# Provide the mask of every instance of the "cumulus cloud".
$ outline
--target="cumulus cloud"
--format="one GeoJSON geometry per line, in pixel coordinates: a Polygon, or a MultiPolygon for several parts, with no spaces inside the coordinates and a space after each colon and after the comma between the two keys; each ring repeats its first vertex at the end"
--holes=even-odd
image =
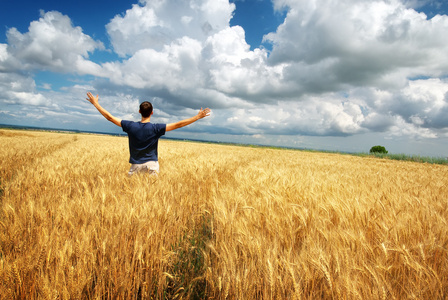
{"type": "MultiPolygon", "coordinates": [[[[285,21],[276,31],[265,36],[265,40],[274,44],[269,63],[276,64],[283,62],[290,64],[293,69],[297,64],[301,70],[304,63],[322,74],[330,74],[325,81],[315,78],[322,86],[324,82],[339,89],[346,84],[353,86],[374,85],[381,88],[387,88],[394,84],[397,88],[403,85],[407,77],[420,75],[437,76],[446,71],[448,62],[446,56],[448,44],[444,38],[448,32],[448,16],[436,16],[429,21],[425,15],[407,7],[399,0],[385,1],[356,1],[352,0],[338,1],[317,0],[303,1],[275,1],[277,8],[286,6],[289,10],[285,21]]],[[[300,72],[291,72],[291,76],[300,76],[300,72]]]]}
{"type": "Polygon", "coordinates": [[[209,36],[229,26],[229,22],[236,6],[226,0],[182,1],[153,1],[143,0],[138,4],[134,4],[131,9],[127,10],[124,16],[116,15],[106,27],[113,46],[116,53],[123,56],[127,55],[131,55],[142,49],[152,49],[159,51],[176,40],[186,37],[200,41],[204,40],[209,36]]]}
{"type": "Polygon", "coordinates": [[[77,72],[81,74],[85,74],[100,75],[100,69],[98,65],[88,60],[89,53],[93,52],[96,49],[104,49],[103,43],[95,41],[89,36],[84,34],[80,27],[73,27],[70,18],[55,11],[49,12],[41,12],[41,18],[37,21],[31,22],[28,33],[20,33],[16,28],[12,28],[7,31],[7,37],[8,41],[7,54],[0,55],[3,57],[7,55],[12,57],[21,64],[21,69],[32,70],[38,69],[59,72],[77,72]]]}
{"type": "Polygon", "coordinates": [[[35,93],[17,92],[12,92],[11,94],[11,98],[16,99],[18,103],[18,104],[27,105],[31,105],[38,106],[38,105],[42,106],[47,105],[50,103],[43,95],[35,93]]]}
{"type": "Polygon", "coordinates": [[[7,48],[7,44],[0,44],[0,62],[3,62],[7,60],[9,55],[8,56],[7,48]]]}
{"type": "Polygon", "coordinates": [[[250,51],[250,46],[246,43],[245,38],[244,29],[238,26],[234,26],[221,31],[211,36],[205,41],[202,52],[202,60],[207,78],[209,86],[227,95],[242,98],[248,101],[258,103],[275,102],[274,98],[287,93],[287,87],[282,81],[283,77],[282,73],[283,69],[283,65],[273,66],[269,66],[267,63],[268,54],[265,50],[257,48],[253,51],[250,51]]]}
{"type": "Polygon", "coordinates": [[[40,20],[31,22],[27,33],[21,33],[15,28],[10,28],[7,32],[7,38],[8,44],[0,44],[0,102],[3,111],[8,109],[11,116],[15,116],[17,122],[26,122],[30,120],[39,120],[39,126],[45,116],[51,115],[53,121],[57,120],[63,124],[64,118],[55,118],[55,115],[61,115],[65,109],[69,110],[70,106],[65,99],[69,99],[72,95],[66,95],[59,97],[54,97],[49,83],[41,83],[45,92],[40,92],[33,77],[36,72],[49,71],[61,73],[101,75],[101,66],[89,60],[89,54],[97,49],[104,49],[103,44],[94,40],[83,33],[81,27],[74,27],[69,17],[55,11],[45,13],[41,12],[40,20]]]}
{"type": "Polygon", "coordinates": [[[410,81],[408,86],[395,95],[394,98],[387,101],[381,101],[376,104],[379,111],[386,111],[401,117],[406,122],[419,127],[423,127],[429,129],[440,129],[448,127],[448,123],[446,115],[448,111],[448,103],[447,99],[448,87],[448,81],[440,79],[431,79],[410,81]]]}
{"type": "Polygon", "coordinates": [[[14,74],[0,73],[0,104],[4,104],[2,106],[6,104],[18,106],[20,105],[31,106],[44,106],[51,105],[51,101],[35,90],[36,85],[33,79],[29,77],[18,74],[14,74]]]}
{"type": "MultiPolygon", "coordinates": [[[[80,27],[74,27],[69,17],[57,12],[44,12],[38,21],[31,22],[28,32],[21,33],[13,27],[7,31],[8,44],[0,44],[0,72],[15,74],[11,80],[0,76],[0,95],[5,103],[18,103],[42,106],[59,105],[54,110],[61,114],[77,109],[57,95],[57,102],[47,100],[52,91],[37,91],[31,75],[23,71],[40,70],[96,75],[96,79],[81,87],[69,88],[64,92],[85,94],[82,88],[98,90],[107,109],[123,118],[138,118],[138,101],[149,100],[155,103],[158,121],[187,117],[197,108],[210,105],[215,111],[215,116],[196,128],[210,133],[253,137],[259,140],[264,136],[328,136],[343,137],[378,132],[388,137],[434,138],[447,136],[448,88],[447,72],[448,68],[448,15],[437,15],[431,18],[414,10],[425,1],[374,0],[339,0],[273,0],[274,9],[287,11],[284,21],[277,29],[264,37],[264,41],[272,43],[272,50],[247,44],[243,27],[229,25],[236,6],[225,0],[156,1],[142,0],[120,15],[115,16],[105,25],[116,59],[98,63],[88,58],[96,50],[103,50],[105,45],[84,34],[80,27]],[[27,81],[34,84],[32,89],[25,87],[27,81]]],[[[102,119],[86,102],[78,110],[80,114],[102,119]]]]}
{"type": "MultiPolygon", "coordinates": [[[[399,1],[337,1],[314,0],[310,1],[274,1],[276,9],[289,9],[285,20],[276,32],[268,34],[265,39],[273,44],[272,53],[258,47],[252,51],[246,42],[244,29],[238,26],[230,27],[228,23],[233,6],[219,4],[212,11],[222,10],[224,16],[212,26],[213,30],[205,32],[199,28],[211,18],[204,10],[197,8],[212,4],[206,0],[202,6],[194,6],[187,1],[174,17],[165,15],[171,8],[171,2],[146,2],[136,5],[123,16],[116,16],[107,26],[115,50],[122,55],[129,55],[128,59],[102,65],[114,84],[142,89],[173,104],[190,107],[205,101],[218,108],[240,107],[223,120],[226,127],[219,130],[239,134],[331,135],[343,136],[372,131],[386,132],[401,122],[419,127],[445,127],[444,122],[440,119],[433,101],[419,101],[412,97],[429,97],[430,89],[416,89],[415,84],[430,84],[430,80],[410,81],[410,77],[441,76],[448,61],[444,57],[448,43],[442,38],[448,31],[447,17],[441,15],[430,19],[399,1]],[[288,110],[289,118],[277,117],[273,111],[288,110]],[[349,97],[340,97],[341,92],[349,97]]],[[[437,100],[446,88],[446,84],[440,84],[437,100]]]]}

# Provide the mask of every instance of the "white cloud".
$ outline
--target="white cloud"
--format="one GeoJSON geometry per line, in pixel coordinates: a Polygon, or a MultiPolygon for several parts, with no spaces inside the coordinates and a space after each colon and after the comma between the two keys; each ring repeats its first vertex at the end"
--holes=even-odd
{"type": "Polygon", "coordinates": [[[29,77],[17,74],[0,73],[0,104],[3,108],[7,105],[11,105],[16,107],[20,107],[21,105],[28,106],[52,106],[53,104],[51,100],[50,100],[40,93],[36,91],[36,85],[33,79],[29,77]]]}
{"type": "Polygon", "coordinates": [[[41,94],[34,93],[18,92],[11,92],[11,98],[17,100],[17,103],[20,104],[25,105],[42,106],[50,104],[50,101],[47,99],[41,94]]]}
{"type": "MultiPolygon", "coordinates": [[[[396,0],[388,1],[337,1],[313,0],[309,1],[276,1],[275,6],[289,8],[287,17],[276,33],[269,34],[266,38],[274,43],[272,54],[263,49],[251,50],[245,39],[244,29],[238,26],[230,27],[229,20],[234,7],[223,2],[186,2],[179,6],[175,14],[168,14],[174,2],[167,1],[143,2],[143,6],[135,5],[122,16],[116,16],[107,26],[115,51],[130,57],[120,62],[105,63],[102,68],[113,84],[143,90],[150,95],[161,98],[162,115],[171,115],[176,104],[183,108],[206,104],[222,108],[234,108],[216,119],[218,131],[236,134],[313,135],[324,136],[346,136],[372,131],[386,132],[391,129],[394,134],[431,137],[437,134],[431,126],[445,127],[439,115],[435,115],[436,107],[434,101],[423,102],[408,96],[427,97],[431,89],[411,88],[415,83],[408,83],[410,77],[440,74],[448,61],[443,57],[448,44],[442,38],[448,30],[446,17],[437,17],[430,20],[396,0]],[[213,19],[203,7],[217,4],[223,10],[210,31],[205,32],[201,26],[213,19]],[[417,108],[427,109],[427,114],[417,108]],[[436,117],[438,122],[430,123],[436,117]]],[[[437,97],[440,108],[444,88],[443,84],[437,97]]]]}
{"type": "Polygon", "coordinates": [[[33,79],[29,77],[18,74],[12,73],[0,73],[0,93],[9,92],[30,92],[34,91],[36,85],[33,79]]]}
{"type": "Polygon", "coordinates": [[[7,50],[7,44],[0,44],[0,62],[5,62],[8,57],[9,56],[7,50]]]}
{"type": "Polygon", "coordinates": [[[0,72],[9,72],[17,70],[21,68],[20,62],[8,52],[8,44],[0,44],[0,72]]]}
{"type": "Polygon", "coordinates": [[[194,128],[214,133],[247,136],[260,140],[269,136],[287,140],[302,140],[297,136],[353,136],[378,132],[390,138],[404,137],[429,139],[447,137],[448,119],[448,70],[448,17],[439,15],[430,19],[412,8],[421,5],[420,1],[380,0],[376,1],[338,0],[273,0],[276,9],[287,9],[286,18],[276,31],[265,36],[265,40],[273,43],[272,52],[262,48],[251,50],[245,39],[244,27],[229,25],[235,5],[225,0],[151,1],[142,0],[123,14],[114,17],[106,27],[113,49],[122,58],[100,64],[89,59],[89,54],[104,46],[82,32],[81,27],[74,27],[69,18],[57,12],[49,12],[30,24],[29,31],[24,34],[13,28],[8,31],[8,44],[0,44],[0,72],[0,100],[9,105],[26,104],[51,107],[60,119],[68,111],[79,111],[79,123],[84,115],[101,117],[89,103],[73,104],[89,90],[96,89],[100,94],[102,103],[113,113],[121,117],[136,119],[139,101],[150,100],[155,104],[157,121],[167,122],[174,118],[191,117],[192,109],[211,105],[216,114],[194,128]],[[26,71],[45,70],[93,75],[101,78],[87,84],[64,89],[59,94],[50,90],[37,92],[32,74],[26,71]]]}
{"type": "MultiPolygon", "coordinates": [[[[296,1],[275,1],[277,6],[289,6],[289,11],[284,22],[275,33],[268,34],[265,39],[273,43],[273,49],[270,58],[271,63],[286,62],[292,66],[297,65],[302,69],[304,65],[323,74],[331,74],[326,83],[332,86],[339,87],[344,84],[355,86],[373,85],[382,88],[388,88],[391,84],[390,79],[396,79],[395,88],[404,84],[403,79],[412,76],[424,75],[429,76],[438,76],[447,70],[448,64],[446,53],[448,49],[448,41],[443,37],[448,35],[448,16],[437,16],[428,21],[425,15],[407,7],[397,0],[385,1],[359,1],[355,0],[335,1],[322,0],[296,1]],[[322,62],[328,62],[322,69],[322,62]]],[[[311,83],[325,85],[317,76],[311,83]]]]}
{"type": "Polygon", "coordinates": [[[51,11],[46,13],[42,12],[41,18],[37,21],[31,22],[28,33],[21,34],[16,28],[12,28],[7,31],[8,45],[7,49],[10,55],[21,62],[21,69],[34,70],[34,69],[45,70],[49,70],[59,72],[77,72],[81,74],[89,74],[98,75],[98,69],[93,62],[87,60],[89,53],[97,49],[104,49],[103,43],[94,41],[91,37],[83,34],[81,27],[73,27],[70,18],[55,11],[51,11]]]}
{"type": "Polygon", "coordinates": [[[381,109],[388,109],[395,114],[400,116],[409,123],[421,126],[425,128],[436,130],[448,127],[448,118],[446,117],[448,110],[448,100],[446,95],[448,94],[448,80],[436,79],[429,79],[425,80],[418,80],[409,82],[409,85],[401,91],[400,95],[397,95],[393,102],[387,103],[381,109]]]}
{"type": "Polygon", "coordinates": [[[47,90],[51,90],[52,89],[51,84],[47,83],[44,83],[42,86],[43,89],[47,90]]]}
{"type": "Polygon", "coordinates": [[[116,15],[106,27],[115,51],[117,53],[122,56],[131,55],[142,49],[153,49],[157,51],[162,50],[165,45],[170,45],[173,41],[187,37],[201,41],[205,40],[208,36],[217,32],[227,27],[234,11],[235,5],[225,0],[215,0],[195,1],[192,0],[188,1],[141,1],[142,5],[133,5],[131,9],[127,10],[124,16],[116,15]]]}
{"type": "Polygon", "coordinates": [[[215,88],[219,91],[232,96],[244,98],[252,102],[267,102],[272,101],[271,95],[280,91],[285,86],[282,82],[283,65],[271,66],[267,65],[267,52],[262,49],[256,49],[250,52],[250,47],[246,42],[243,28],[237,26],[233,26],[221,31],[210,37],[206,41],[202,52],[204,64],[208,73],[209,81],[210,86],[215,88]],[[256,100],[251,100],[251,96],[256,96],[256,100]]]}
{"type": "Polygon", "coordinates": [[[402,136],[410,137],[416,139],[435,139],[439,136],[434,132],[427,128],[423,128],[415,124],[407,122],[400,117],[397,116],[396,125],[392,126],[385,137],[392,139],[398,137],[404,137],[402,136]]]}
{"type": "Polygon", "coordinates": [[[104,68],[110,75],[111,80],[115,83],[131,86],[137,88],[163,88],[174,89],[202,85],[201,81],[200,72],[198,72],[200,55],[202,49],[200,43],[195,40],[185,37],[165,46],[162,52],[151,49],[143,49],[136,52],[133,56],[121,63],[117,62],[109,63],[104,64],[104,68]]]}
{"type": "Polygon", "coordinates": [[[222,126],[230,128],[234,134],[259,134],[282,135],[298,135],[343,136],[365,132],[367,130],[363,126],[365,118],[361,110],[360,106],[346,101],[335,95],[327,95],[324,100],[317,97],[313,97],[299,102],[280,102],[275,106],[266,104],[251,108],[236,110],[222,122],[222,126]]]}

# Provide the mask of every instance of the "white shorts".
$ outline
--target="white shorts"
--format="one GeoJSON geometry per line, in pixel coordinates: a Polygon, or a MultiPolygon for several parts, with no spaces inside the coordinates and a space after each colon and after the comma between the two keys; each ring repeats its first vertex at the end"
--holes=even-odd
{"type": "Polygon", "coordinates": [[[128,174],[130,176],[137,173],[147,173],[151,175],[155,175],[157,176],[159,172],[159,165],[158,161],[151,161],[141,164],[132,164],[128,174]]]}

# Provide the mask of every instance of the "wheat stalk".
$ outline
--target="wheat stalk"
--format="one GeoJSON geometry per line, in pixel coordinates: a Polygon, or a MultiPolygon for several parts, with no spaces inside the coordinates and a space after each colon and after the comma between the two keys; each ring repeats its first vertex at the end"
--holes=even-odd
{"type": "Polygon", "coordinates": [[[21,291],[9,296],[27,298],[82,297],[90,299],[144,295],[148,298],[162,298],[164,294],[186,298],[194,293],[187,287],[205,280],[201,296],[219,299],[227,298],[366,299],[370,297],[400,299],[414,296],[423,299],[443,299],[448,280],[448,263],[445,257],[448,211],[446,202],[448,179],[446,166],[398,162],[334,154],[177,142],[161,140],[159,144],[161,172],[156,181],[142,176],[127,178],[127,138],[89,135],[77,135],[37,132],[7,131],[8,135],[0,134],[0,171],[2,195],[0,210],[0,291],[21,291]],[[183,261],[204,273],[188,277],[182,286],[180,279],[185,274],[175,273],[174,264],[180,257],[179,249],[198,253],[183,261]],[[211,218],[210,227],[190,245],[203,215],[211,218]]]}

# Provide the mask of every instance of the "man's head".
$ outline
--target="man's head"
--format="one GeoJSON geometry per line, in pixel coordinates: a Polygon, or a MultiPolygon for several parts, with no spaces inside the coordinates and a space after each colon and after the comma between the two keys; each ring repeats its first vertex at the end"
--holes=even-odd
{"type": "Polygon", "coordinates": [[[150,116],[151,115],[153,111],[153,107],[151,103],[147,101],[145,101],[140,104],[140,108],[139,112],[140,112],[143,118],[146,118],[150,116]]]}

